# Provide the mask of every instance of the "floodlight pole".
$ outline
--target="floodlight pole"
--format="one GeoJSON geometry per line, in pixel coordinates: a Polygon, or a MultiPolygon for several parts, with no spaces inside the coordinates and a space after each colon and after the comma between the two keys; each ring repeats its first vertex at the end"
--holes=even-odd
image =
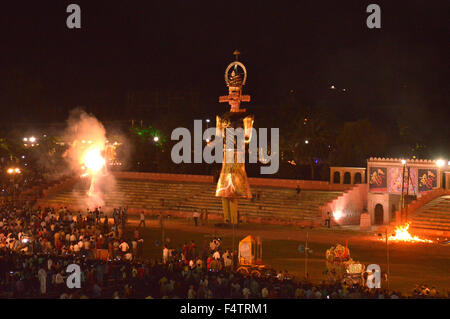
{"type": "MultiPolygon", "coordinates": [[[[410,174],[410,166],[408,166],[407,174],[408,176],[408,181],[406,193],[407,198],[409,195],[409,189],[410,181],[412,185],[410,174]]],[[[408,205],[406,205],[405,210],[405,222],[408,222],[408,205]]]]}
{"type": "Polygon", "coordinates": [[[160,220],[161,232],[162,240],[162,244],[163,246],[165,242],[165,238],[164,223],[164,216],[162,211],[161,210],[160,216],[160,220]]]}
{"type": "Polygon", "coordinates": [[[386,227],[386,244],[387,262],[387,270],[388,274],[387,279],[387,284],[388,292],[390,289],[390,263],[389,250],[389,246],[388,241],[389,243],[388,234],[388,230],[386,227]]]}
{"type": "Polygon", "coordinates": [[[308,277],[307,274],[307,270],[308,254],[308,230],[306,233],[305,251],[305,277],[306,281],[308,277]]]}
{"type": "Polygon", "coordinates": [[[403,222],[404,214],[405,203],[404,194],[404,186],[405,174],[406,164],[407,163],[403,164],[402,181],[401,205],[401,221],[399,222],[403,222]]]}
{"type": "Polygon", "coordinates": [[[232,227],[232,239],[233,253],[233,257],[235,252],[236,251],[235,248],[235,225],[233,222],[232,227]]]}

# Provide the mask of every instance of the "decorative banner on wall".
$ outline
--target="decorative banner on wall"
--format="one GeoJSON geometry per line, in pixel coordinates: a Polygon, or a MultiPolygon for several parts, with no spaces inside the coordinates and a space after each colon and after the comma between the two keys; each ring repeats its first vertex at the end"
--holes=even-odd
{"type": "Polygon", "coordinates": [[[419,169],[418,172],[419,176],[418,177],[418,184],[419,192],[423,192],[431,190],[437,187],[437,170],[435,169],[419,169]]]}
{"type": "MultiPolygon", "coordinates": [[[[388,189],[389,193],[401,194],[402,190],[403,171],[403,167],[391,167],[388,171],[388,189]]],[[[418,193],[418,185],[417,168],[410,167],[409,170],[410,178],[408,178],[408,168],[405,169],[404,184],[404,192],[407,193],[407,192],[411,195],[418,193]]]]}
{"type": "Polygon", "coordinates": [[[369,187],[370,191],[375,191],[386,192],[387,190],[387,168],[375,167],[370,167],[369,183],[369,187]]]}

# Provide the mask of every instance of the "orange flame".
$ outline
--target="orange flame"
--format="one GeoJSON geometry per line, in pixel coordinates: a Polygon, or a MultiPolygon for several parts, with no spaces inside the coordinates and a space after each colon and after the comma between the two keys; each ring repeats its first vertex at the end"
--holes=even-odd
{"type": "Polygon", "coordinates": [[[433,241],[431,240],[419,238],[418,236],[413,236],[408,232],[410,226],[409,222],[404,225],[396,226],[394,236],[389,236],[389,240],[393,241],[410,242],[416,242],[433,243],[433,241]]]}
{"type": "Polygon", "coordinates": [[[102,157],[100,148],[96,147],[93,147],[84,152],[82,156],[81,161],[81,168],[84,172],[81,176],[83,177],[89,175],[94,176],[98,174],[105,165],[106,163],[105,159],[102,157]]]}

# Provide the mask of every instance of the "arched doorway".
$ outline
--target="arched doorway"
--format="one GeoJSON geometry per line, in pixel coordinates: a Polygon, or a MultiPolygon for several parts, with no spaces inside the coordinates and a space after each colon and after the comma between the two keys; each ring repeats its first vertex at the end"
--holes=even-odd
{"type": "Polygon", "coordinates": [[[333,179],[333,183],[337,183],[336,184],[340,183],[340,173],[338,172],[334,172],[333,179]]]}
{"type": "Polygon", "coordinates": [[[362,182],[362,177],[361,172],[360,174],[359,172],[355,174],[354,179],[354,184],[361,184],[362,182]]]}
{"type": "Polygon", "coordinates": [[[383,215],[384,217],[384,212],[383,207],[381,204],[377,204],[375,207],[374,220],[374,224],[377,225],[382,225],[384,220],[383,215]]]}
{"type": "Polygon", "coordinates": [[[351,182],[351,176],[349,172],[345,172],[344,174],[344,178],[343,183],[346,184],[350,184],[351,182]]]}

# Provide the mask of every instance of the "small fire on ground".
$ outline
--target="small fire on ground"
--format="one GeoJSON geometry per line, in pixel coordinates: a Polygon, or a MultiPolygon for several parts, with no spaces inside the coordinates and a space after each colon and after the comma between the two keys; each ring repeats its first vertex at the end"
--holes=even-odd
{"type": "Polygon", "coordinates": [[[406,223],[406,224],[398,226],[395,227],[394,234],[389,236],[389,241],[406,242],[418,242],[429,243],[433,243],[433,241],[428,239],[423,239],[417,236],[412,236],[409,232],[410,223],[406,223]]]}

